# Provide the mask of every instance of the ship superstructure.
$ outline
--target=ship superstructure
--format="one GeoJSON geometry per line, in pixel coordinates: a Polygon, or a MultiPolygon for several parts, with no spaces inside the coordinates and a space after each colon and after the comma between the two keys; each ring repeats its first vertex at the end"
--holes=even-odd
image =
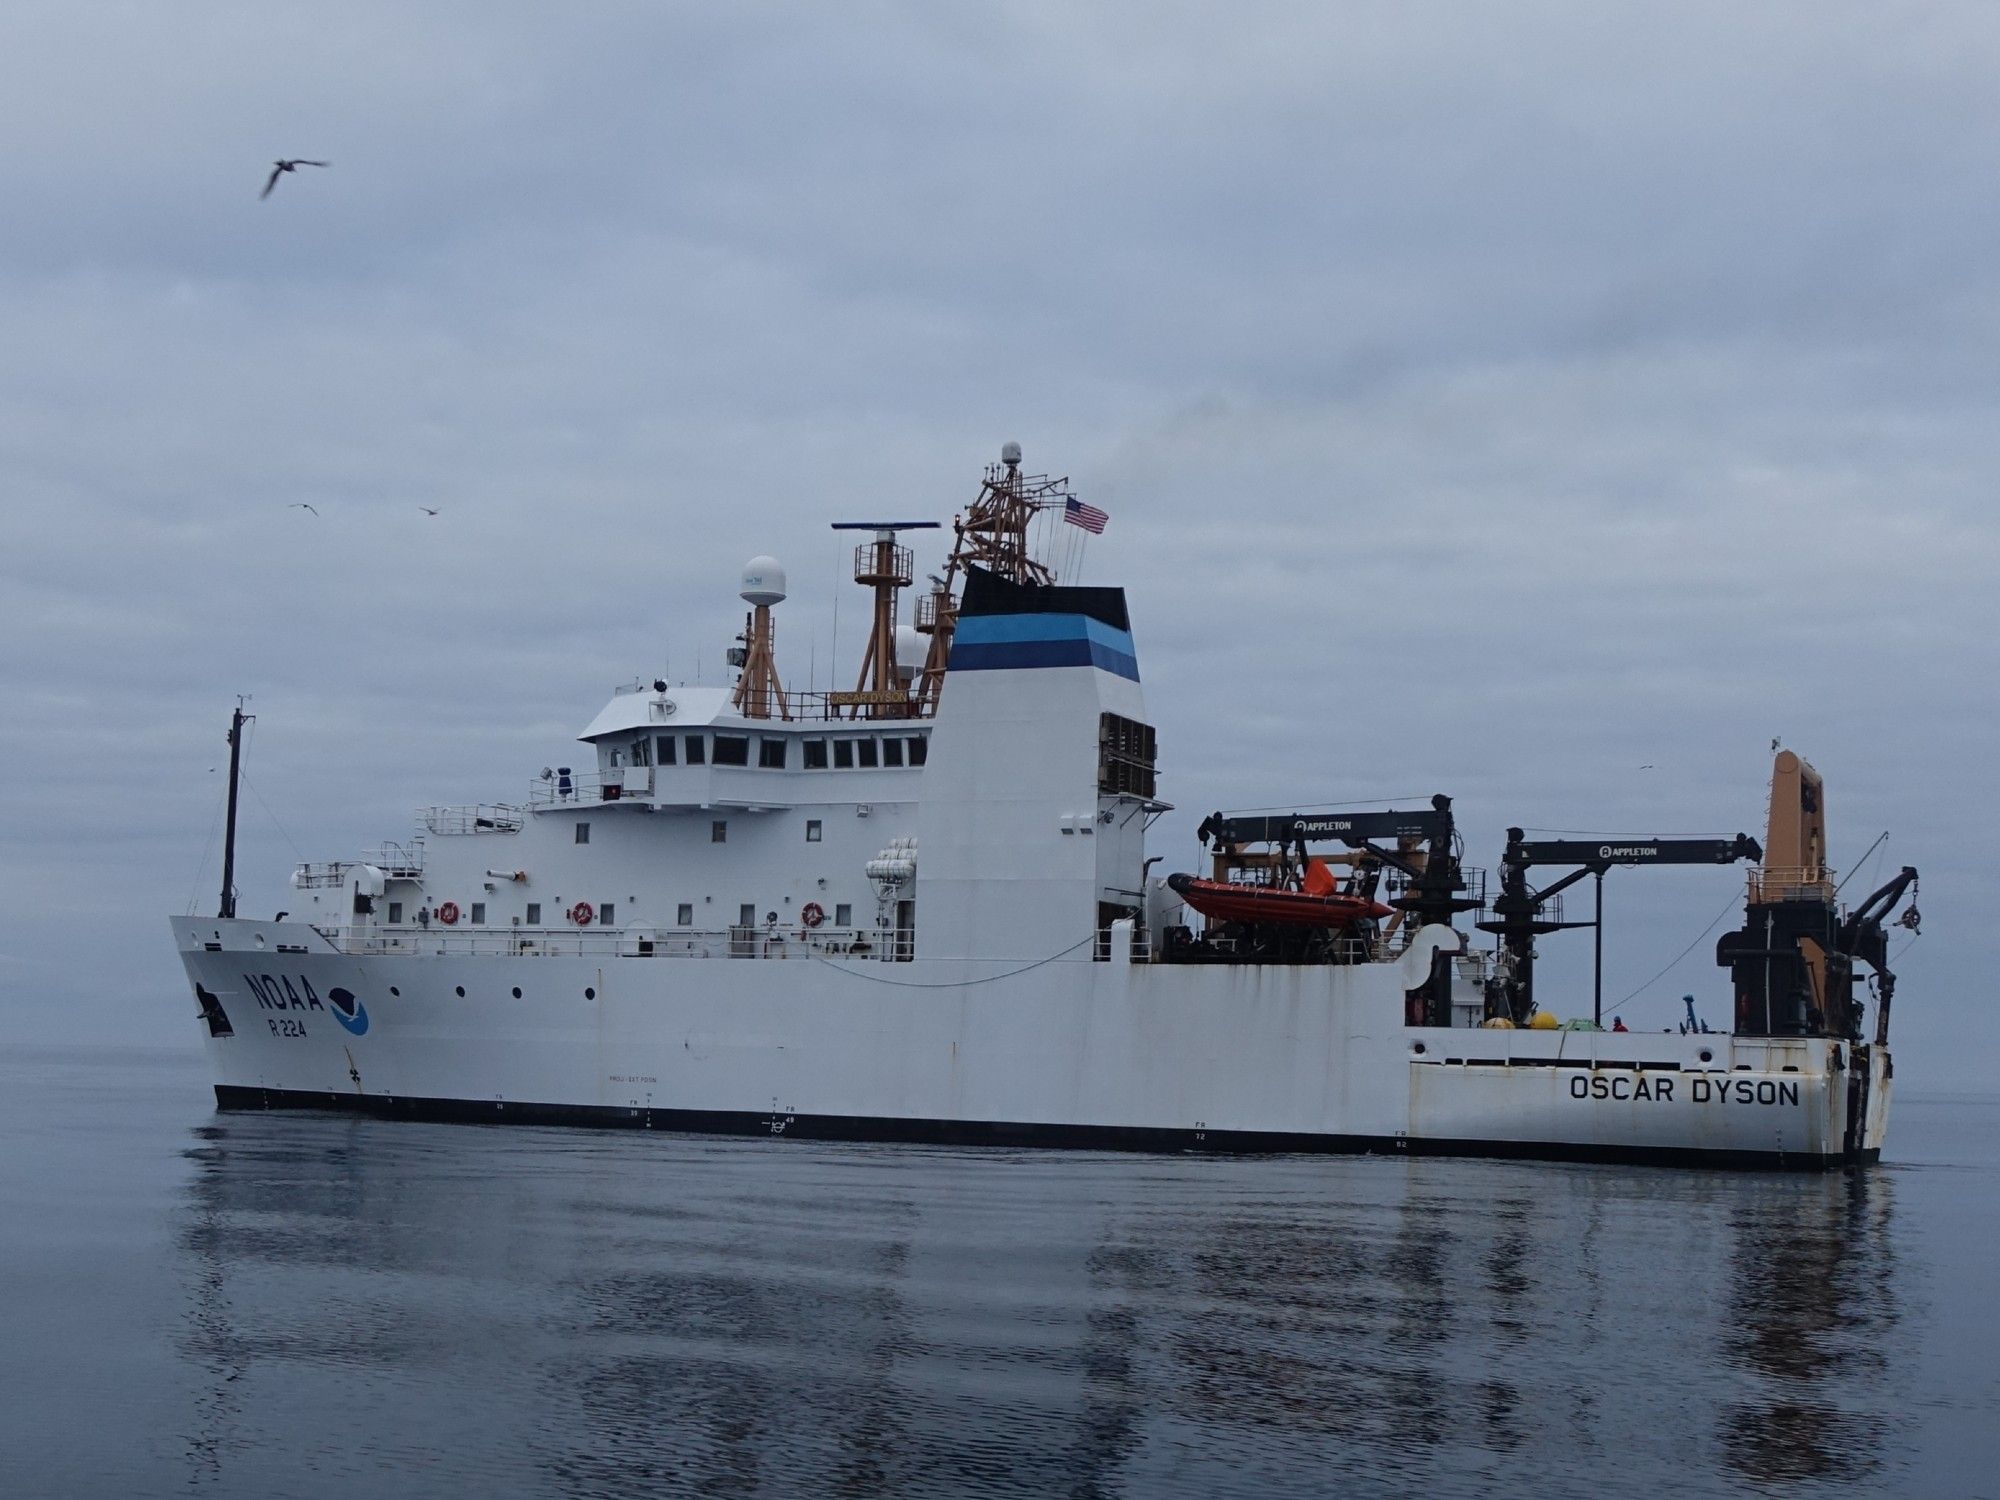
{"type": "Polygon", "coordinates": [[[541,770],[515,798],[423,809],[415,834],[346,860],[300,866],[288,909],[270,920],[239,916],[229,888],[219,917],[174,919],[225,1107],[330,1107],[388,1114],[870,1138],[1220,1150],[1387,1150],[1822,1167],[1877,1155],[1889,1098],[1885,921],[1915,871],[1844,912],[1824,861],[1823,786],[1795,755],[1779,755],[1767,840],[1632,840],[1572,848],[1510,840],[1494,895],[1463,859],[1448,796],[1414,809],[1207,819],[1207,870],[1155,873],[1146,830],[1166,810],[1124,591],[1063,585],[1030,545],[1031,529],[1074,501],[1063,481],[1024,475],[1012,444],[953,526],[952,552],[904,626],[901,596],[915,581],[911,521],[856,522],[855,578],[872,593],[871,629],[854,690],[804,693],[784,686],[772,624],[787,581],[770,557],[746,565],[732,688],[638,681],[616,692],[579,738],[584,751],[541,770]],[[1562,929],[1561,889],[1616,867],[1756,859],[1745,926],[1719,952],[1735,989],[1731,1029],[1657,1034],[1557,1026],[1533,988],[1535,941],[1562,929]],[[1863,1034],[1867,976],[1881,990],[1874,1032],[1863,1034]]]}

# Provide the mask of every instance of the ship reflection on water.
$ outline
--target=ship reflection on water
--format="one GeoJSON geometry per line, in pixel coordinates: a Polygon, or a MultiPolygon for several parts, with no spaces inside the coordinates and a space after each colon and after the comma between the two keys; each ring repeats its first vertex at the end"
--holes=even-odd
{"type": "Polygon", "coordinates": [[[1713,1492],[1750,1481],[1875,1488],[1909,1463],[1895,1420],[1912,1357],[1897,1280],[1892,1175],[1780,1178],[1442,1161],[1157,1158],[842,1147],[233,1116],[195,1131],[175,1241],[185,1305],[179,1352],[196,1369],[182,1454],[192,1489],[298,1491],[303,1473],[329,1493],[485,1488],[585,1496],[660,1493],[1482,1493],[1713,1492]]]}
{"type": "Polygon", "coordinates": [[[1758,1396],[1734,1404],[1725,1415],[1724,1448],[1730,1468],[1754,1479],[1872,1478],[1889,1437],[1891,1404],[1879,1400],[1880,1388],[1894,1376],[1890,1355],[1898,1322],[1896,1256],[1891,1230],[1895,1181],[1888,1174],[1864,1173],[1826,1179],[1800,1194],[1797,1214],[1759,1218],[1740,1235],[1733,1253],[1729,1314],[1731,1362],[1756,1378],[1758,1396]]]}

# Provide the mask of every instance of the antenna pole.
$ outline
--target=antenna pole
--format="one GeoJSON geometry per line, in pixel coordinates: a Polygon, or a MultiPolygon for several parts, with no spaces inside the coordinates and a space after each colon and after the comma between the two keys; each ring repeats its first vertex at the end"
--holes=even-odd
{"type": "Polygon", "coordinates": [[[233,919],[236,914],[234,871],[239,779],[243,726],[252,717],[243,713],[243,700],[240,696],[233,712],[228,738],[230,757],[221,895],[218,913],[220,919],[233,919]]]}
{"type": "Polygon", "coordinates": [[[1596,871],[1595,886],[1595,906],[1593,926],[1594,955],[1593,1022],[1601,1029],[1602,1010],[1603,904],[1604,870],[1596,871]]]}

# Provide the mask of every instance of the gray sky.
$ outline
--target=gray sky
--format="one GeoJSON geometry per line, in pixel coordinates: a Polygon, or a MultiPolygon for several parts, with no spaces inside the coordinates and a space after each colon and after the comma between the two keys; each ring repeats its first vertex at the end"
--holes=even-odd
{"type": "MultiPolygon", "coordinates": [[[[886,510],[949,519],[1007,437],[1113,514],[1083,580],[1127,584],[1170,797],[1188,810],[1454,792],[1475,863],[1494,864],[1504,825],[1652,833],[1761,831],[1770,738],[1781,735],[1827,775],[1837,865],[1893,832],[1853,895],[1907,861],[1925,869],[1926,934],[1901,961],[1901,1087],[1975,1087],[1996,1053],[1991,987],[1995,637],[2000,16],[1981,6],[751,6],[93,6],[17,3],[0,12],[0,690],[0,994],[26,1034],[193,1045],[196,1030],[164,918],[214,896],[223,730],[233,693],[255,695],[240,879],[247,911],[285,906],[288,867],[403,833],[421,802],[516,799],[623,677],[717,675],[742,559],[771,549],[791,570],[779,665],[825,684],[843,550],[824,523],[886,510]],[[273,156],[335,162],[256,197],[273,156]]],[[[1728,871],[1613,873],[1606,993],[1617,1000],[1681,951],[1739,887],[1728,871]]],[[[1664,1026],[1687,989],[1724,1016],[1711,936],[1626,1014],[1664,1026]]],[[[1587,984],[1588,934],[1550,941],[1551,973],[1587,984]]],[[[840,664],[854,672],[862,594],[846,585],[840,664]]],[[[1191,818],[1161,825],[1169,867],[1192,865],[1191,818]]]]}

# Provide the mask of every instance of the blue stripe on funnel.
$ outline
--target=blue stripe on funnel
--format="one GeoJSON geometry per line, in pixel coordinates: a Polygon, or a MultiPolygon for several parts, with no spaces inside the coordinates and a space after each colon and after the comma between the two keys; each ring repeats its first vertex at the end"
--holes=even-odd
{"type": "Polygon", "coordinates": [[[1131,634],[1082,614],[1011,614],[968,617],[957,622],[948,666],[950,670],[983,670],[1090,665],[1137,682],[1139,677],[1131,634]]]}

